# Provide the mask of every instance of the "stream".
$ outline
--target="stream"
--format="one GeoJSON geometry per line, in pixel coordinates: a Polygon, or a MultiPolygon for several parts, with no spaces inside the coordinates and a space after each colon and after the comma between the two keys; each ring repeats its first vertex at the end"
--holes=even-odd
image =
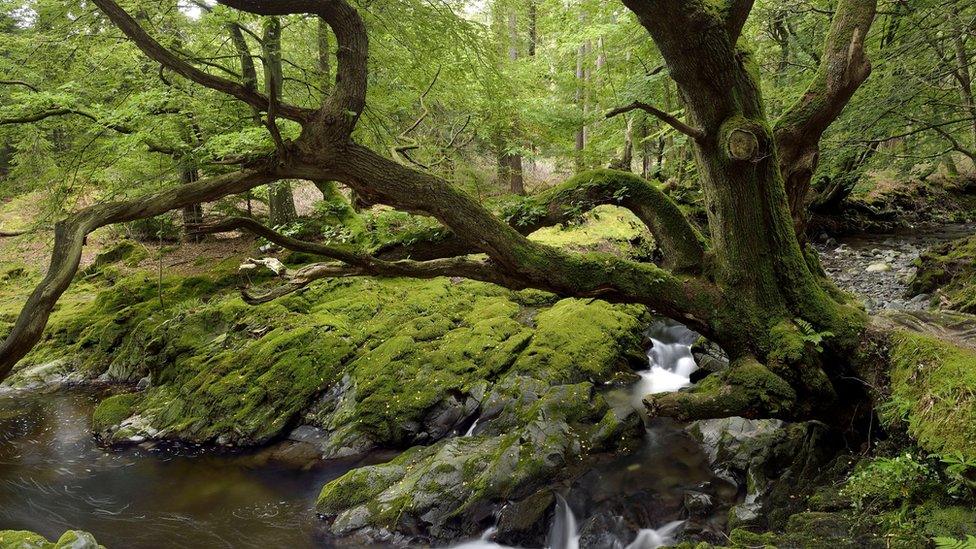
{"type": "Polygon", "coordinates": [[[868,312],[873,313],[883,309],[908,310],[925,310],[928,306],[929,296],[925,295],[910,298],[905,295],[908,288],[908,282],[915,271],[914,262],[926,248],[976,233],[976,224],[948,224],[923,227],[881,235],[862,234],[843,237],[838,240],[831,239],[815,245],[820,255],[822,265],[827,274],[843,289],[852,292],[862,298],[868,312]]]}
{"type": "MultiPolygon", "coordinates": [[[[199,449],[143,445],[118,451],[98,447],[89,432],[91,412],[105,391],[79,388],[52,393],[0,394],[0,529],[28,529],[55,540],[66,529],[88,530],[106,547],[148,548],[162,545],[192,548],[247,547],[334,547],[312,507],[322,485],[357,466],[389,460],[392,454],[377,454],[354,460],[322,461],[310,468],[281,459],[281,446],[255,452],[218,454],[199,449]]],[[[667,420],[645,420],[646,432],[641,449],[593,468],[559,493],[546,545],[552,549],[603,547],[618,549],[652,549],[674,541],[681,532],[721,534],[727,509],[736,499],[736,488],[714,477],[701,446],[679,426],[667,420]]],[[[825,270],[841,287],[865,297],[869,310],[924,308],[926,300],[904,298],[906,283],[913,270],[912,263],[924,247],[972,233],[975,227],[962,225],[890,235],[854,237],[817,245],[825,270]]],[[[632,387],[607,391],[606,398],[619,412],[643,411],[641,400],[645,394],[675,390],[690,384],[689,377],[697,367],[690,348],[698,336],[680,324],[658,320],[648,330],[648,367],[632,387]]],[[[459,549],[498,549],[489,529],[481,538],[455,545],[459,549]]]]}
{"type": "MultiPolygon", "coordinates": [[[[277,460],[281,447],[246,453],[217,454],[200,449],[165,447],[148,443],[118,451],[98,447],[89,432],[91,412],[105,391],[78,388],[49,393],[0,394],[0,529],[27,529],[55,540],[66,529],[87,530],[108,548],[196,547],[334,547],[312,508],[321,486],[354,467],[388,460],[392,455],[372,455],[358,460],[324,461],[309,469],[277,460]]],[[[627,549],[652,549],[672,541],[674,535],[689,524],[685,517],[688,498],[709,502],[707,517],[694,523],[697,529],[720,531],[724,517],[710,509],[718,491],[724,501],[736,497],[730,484],[720,490],[701,447],[679,426],[663,420],[648,422],[643,446],[632,455],[617,458],[584,474],[559,498],[549,537],[552,549],[575,549],[581,546],[627,549]]],[[[622,411],[643,410],[639,399],[648,392],[672,390],[690,384],[688,377],[696,367],[689,348],[697,336],[682,326],[659,320],[647,333],[653,345],[648,352],[648,367],[632,387],[610,391],[606,398],[622,411]]],[[[457,546],[466,548],[495,547],[489,530],[483,538],[457,546]]]]}

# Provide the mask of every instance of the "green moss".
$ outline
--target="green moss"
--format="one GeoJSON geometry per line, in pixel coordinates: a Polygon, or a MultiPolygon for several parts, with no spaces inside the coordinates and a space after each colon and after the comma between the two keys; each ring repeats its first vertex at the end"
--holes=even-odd
{"type": "Polygon", "coordinates": [[[970,313],[976,313],[976,235],[932,248],[924,252],[916,262],[917,270],[909,284],[909,292],[913,295],[925,293],[940,293],[946,298],[949,308],[970,313]]]}
{"type": "Polygon", "coordinates": [[[0,547],[7,549],[45,549],[54,546],[42,536],[33,532],[25,531],[4,530],[0,532],[0,547]]]}
{"type": "Polygon", "coordinates": [[[117,425],[132,415],[136,402],[140,399],[140,395],[133,393],[126,393],[111,396],[101,401],[96,407],[93,413],[92,422],[92,430],[95,432],[100,432],[112,426],[117,425]]]}
{"type": "Polygon", "coordinates": [[[92,535],[86,532],[74,530],[68,530],[54,543],[47,541],[44,537],[30,531],[20,531],[6,530],[0,532],[0,547],[7,549],[104,549],[104,547],[98,544],[92,535]]]}
{"type": "Polygon", "coordinates": [[[891,402],[885,408],[883,419],[890,422],[901,419],[907,421],[909,433],[927,451],[941,453],[960,452],[969,459],[976,458],[976,367],[976,352],[958,347],[933,337],[901,330],[892,336],[891,402]]]}

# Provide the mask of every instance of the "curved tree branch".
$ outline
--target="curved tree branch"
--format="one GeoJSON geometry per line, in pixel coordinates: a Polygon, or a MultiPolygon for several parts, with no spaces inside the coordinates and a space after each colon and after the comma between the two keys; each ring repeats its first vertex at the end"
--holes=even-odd
{"type": "Polygon", "coordinates": [[[40,90],[35,86],[25,81],[19,80],[0,80],[0,85],[17,85],[25,87],[29,89],[34,92],[39,92],[40,90]]]}
{"type": "MultiPolygon", "coordinates": [[[[258,109],[264,110],[270,102],[267,97],[239,83],[209,74],[194,67],[164,47],[147,33],[131,16],[112,0],[92,0],[112,22],[149,57],[175,72],[196,83],[232,96],[258,109]]],[[[310,112],[292,105],[280,104],[279,109],[280,116],[300,122],[306,121],[310,112]]]]}
{"type": "Polygon", "coordinates": [[[840,0],[831,22],[819,68],[814,78],[796,103],[785,112],[775,124],[774,133],[780,160],[780,166],[786,185],[791,211],[799,230],[804,227],[806,202],[812,176],[819,163],[819,142],[824,132],[842,112],[856,91],[869,76],[872,68],[865,51],[865,39],[876,15],[877,0],[840,0]]]}
{"type": "Polygon", "coordinates": [[[253,14],[268,16],[277,16],[302,13],[318,15],[332,28],[338,43],[336,52],[337,62],[337,73],[334,87],[328,100],[318,112],[317,119],[319,123],[331,127],[340,134],[349,135],[365,107],[365,98],[367,83],[367,67],[368,39],[365,25],[357,10],[344,0],[218,0],[221,4],[253,14]]]}
{"type": "MultiPolygon", "coordinates": [[[[68,108],[55,108],[42,112],[10,118],[4,118],[0,119],[0,125],[24,124],[38,122],[49,118],[58,116],[75,115],[81,116],[116,132],[129,135],[136,133],[138,130],[116,123],[105,123],[89,112],[80,109],[68,108]]],[[[175,155],[178,151],[174,148],[147,141],[145,141],[150,152],[156,152],[169,155],[175,155]]]]}
{"type": "MultiPolygon", "coordinates": [[[[701,236],[669,197],[649,182],[629,172],[601,169],[584,172],[551,189],[526,197],[504,212],[507,222],[522,235],[528,235],[540,229],[573,221],[582,214],[598,206],[607,204],[620,206],[630,210],[642,221],[655,238],[663,253],[663,266],[678,272],[691,272],[701,270],[705,247],[701,236]]],[[[428,259],[478,253],[478,248],[450,233],[433,240],[423,240],[409,244],[395,243],[376,250],[376,255],[388,259],[401,258],[428,259]]]]}
{"type": "Polygon", "coordinates": [[[145,197],[124,201],[94,205],[75,212],[55,225],[55,241],[50,265],[44,278],[29,297],[9,334],[0,346],[0,380],[6,377],[17,361],[25,355],[39,340],[54,305],[69,285],[78,269],[86,236],[96,229],[110,224],[147,218],[190,205],[213,200],[231,194],[242,192],[259,185],[275,181],[285,175],[269,171],[249,171],[217,176],[177,187],[145,197]]]}

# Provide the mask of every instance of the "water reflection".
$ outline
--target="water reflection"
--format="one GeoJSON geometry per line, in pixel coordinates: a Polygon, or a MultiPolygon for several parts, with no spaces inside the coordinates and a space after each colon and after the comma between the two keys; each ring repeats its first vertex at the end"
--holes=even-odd
{"type": "Polygon", "coordinates": [[[29,529],[55,539],[68,528],[90,530],[104,546],[130,548],[172,546],[193,548],[238,547],[314,547],[326,544],[325,534],[311,507],[321,486],[358,464],[354,461],[327,462],[308,471],[268,459],[268,452],[220,456],[139,448],[116,452],[97,448],[88,433],[90,413],[98,397],[82,391],[56,394],[0,396],[0,529],[29,529]]]}

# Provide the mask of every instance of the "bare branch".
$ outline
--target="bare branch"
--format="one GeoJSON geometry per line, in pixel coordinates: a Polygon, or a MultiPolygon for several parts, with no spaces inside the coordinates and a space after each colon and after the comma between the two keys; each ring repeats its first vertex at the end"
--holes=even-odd
{"type": "Polygon", "coordinates": [[[631,104],[613,109],[606,114],[607,119],[635,110],[642,110],[658,118],[672,127],[676,130],[696,140],[701,140],[705,138],[706,134],[704,130],[690,126],[680,120],[674,116],[650,105],[639,101],[634,101],[631,104]]]}
{"type": "Polygon", "coordinates": [[[16,230],[12,231],[4,230],[0,229],[0,238],[4,238],[20,236],[28,233],[32,231],[27,229],[23,230],[16,230]]]}
{"type": "MultiPolygon", "coordinates": [[[[188,79],[196,83],[232,96],[258,109],[265,109],[268,104],[267,97],[236,82],[206,73],[194,67],[164,47],[147,33],[131,16],[112,0],[92,0],[124,34],[132,40],[147,56],[188,79]]],[[[282,104],[279,109],[282,116],[300,122],[305,121],[310,113],[304,109],[290,105],[282,104]]]]}
{"type": "Polygon", "coordinates": [[[524,280],[504,272],[488,261],[467,259],[462,257],[441,258],[428,261],[386,261],[347,247],[330,246],[296,239],[282,234],[250,218],[237,217],[210,224],[193,226],[191,230],[196,233],[214,233],[243,230],[266,239],[287,249],[321,256],[337,260],[343,263],[322,263],[306,266],[290,276],[288,284],[257,297],[245,294],[245,299],[252,303],[262,303],[305,287],[313,281],[324,278],[363,276],[430,278],[442,276],[460,277],[494,283],[513,289],[522,289],[528,286],[524,280]]]}

